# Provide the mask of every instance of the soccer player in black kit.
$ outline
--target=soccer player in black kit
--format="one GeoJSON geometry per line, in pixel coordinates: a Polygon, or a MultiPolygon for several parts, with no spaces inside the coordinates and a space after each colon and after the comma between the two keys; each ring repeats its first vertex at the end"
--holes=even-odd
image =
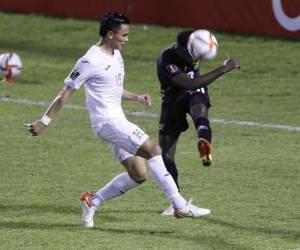
{"type": "MultiPolygon", "coordinates": [[[[201,58],[197,58],[188,51],[187,45],[189,37],[195,30],[186,30],[178,33],[176,43],[172,44],[161,53],[157,59],[157,75],[161,85],[162,104],[161,108],[159,132],[159,143],[162,149],[162,154],[167,170],[172,176],[179,190],[177,167],[175,163],[175,154],[177,141],[181,133],[188,129],[188,123],[186,119],[188,113],[191,117],[198,135],[198,148],[202,164],[207,167],[211,166],[212,162],[211,151],[212,132],[210,126],[208,115],[208,111],[211,106],[207,86],[222,75],[231,71],[236,68],[240,68],[239,62],[232,58],[228,58],[224,61],[223,65],[206,74],[200,75],[199,68],[199,62],[201,58]]],[[[160,215],[166,216],[173,215],[173,207],[171,206],[160,215]]]]}

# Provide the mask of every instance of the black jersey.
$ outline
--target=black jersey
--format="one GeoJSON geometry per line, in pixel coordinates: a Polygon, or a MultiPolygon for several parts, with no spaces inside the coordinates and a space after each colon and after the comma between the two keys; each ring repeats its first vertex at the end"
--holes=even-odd
{"type": "Polygon", "coordinates": [[[161,109],[160,120],[160,127],[159,131],[160,135],[178,134],[184,131],[188,128],[188,123],[185,115],[190,112],[191,108],[196,105],[203,104],[208,108],[211,106],[208,93],[206,87],[195,89],[188,89],[179,87],[175,85],[172,79],[180,73],[184,73],[192,78],[195,76],[199,75],[199,68],[197,65],[184,63],[178,56],[175,50],[175,43],[162,52],[157,59],[157,73],[161,86],[161,92],[163,100],[161,109]]]}
{"type": "MultiPolygon", "coordinates": [[[[191,92],[191,90],[187,90],[183,88],[179,87],[174,84],[172,79],[177,75],[181,73],[186,73],[189,77],[193,78],[194,76],[199,75],[199,70],[198,65],[184,63],[178,56],[175,48],[175,44],[172,44],[159,55],[157,59],[157,75],[161,85],[161,93],[163,98],[167,95],[185,92],[191,92]]],[[[201,91],[206,92],[206,88],[202,88],[201,91]]],[[[199,89],[192,91],[200,91],[199,89]]]]}

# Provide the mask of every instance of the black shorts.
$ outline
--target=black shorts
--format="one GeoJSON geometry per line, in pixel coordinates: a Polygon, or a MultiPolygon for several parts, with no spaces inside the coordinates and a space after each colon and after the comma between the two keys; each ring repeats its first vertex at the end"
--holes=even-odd
{"type": "Polygon", "coordinates": [[[189,126],[187,120],[187,114],[190,113],[191,107],[200,104],[204,104],[208,108],[211,106],[208,93],[203,94],[202,92],[198,92],[191,94],[187,92],[180,92],[180,93],[169,95],[165,98],[162,104],[160,118],[159,135],[177,135],[182,132],[188,129],[189,126]]]}

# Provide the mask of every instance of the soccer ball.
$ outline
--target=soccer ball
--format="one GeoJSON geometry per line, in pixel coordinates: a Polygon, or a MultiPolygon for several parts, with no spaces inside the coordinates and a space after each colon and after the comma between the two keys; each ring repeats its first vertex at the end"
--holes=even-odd
{"type": "Polygon", "coordinates": [[[194,31],[189,37],[187,45],[189,53],[193,58],[195,60],[203,59],[207,60],[212,59],[217,55],[218,45],[218,43],[215,37],[210,31],[202,29],[201,29],[194,31]]]}
{"type": "Polygon", "coordinates": [[[22,69],[22,62],[20,58],[16,53],[12,52],[8,52],[6,53],[0,54],[0,76],[1,76],[5,79],[3,80],[9,82],[13,82],[15,81],[15,77],[21,73],[22,69]]]}

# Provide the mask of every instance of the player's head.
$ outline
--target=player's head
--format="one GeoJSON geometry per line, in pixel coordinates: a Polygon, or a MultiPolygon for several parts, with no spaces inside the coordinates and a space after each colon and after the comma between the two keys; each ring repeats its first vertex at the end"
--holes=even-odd
{"type": "Polygon", "coordinates": [[[189,38],[189,36],[196,30],[187,30],[180,32],[177,36],[176,47],[176,51],[180,58],[186,62],[187,63],[193,63],[193,59],[188,50],[187,45],[189,38]]]}
{"type": "Polygon", "coordinates": [[[108,33],[110,31],[114,33],[115,33],[120,29],[122,24],[126,24],[129,25],[130,23],[129,18],[124,15],[120,13],[113,12],[109,12],[105,14],[101,20],[99,32],[100,37],[105,37],[108,33]]]}

